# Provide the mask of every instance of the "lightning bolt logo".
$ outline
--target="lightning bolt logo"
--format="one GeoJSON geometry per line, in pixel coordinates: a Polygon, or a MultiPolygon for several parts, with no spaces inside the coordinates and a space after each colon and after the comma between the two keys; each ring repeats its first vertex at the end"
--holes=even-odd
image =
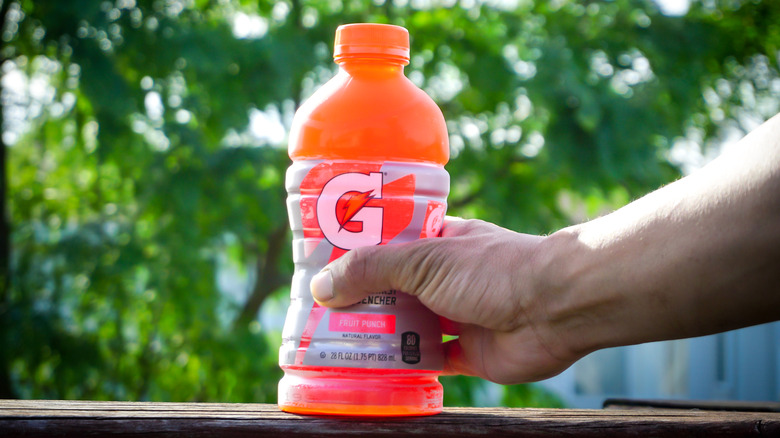
{"type": "Polygon", "coordinates": [[[339,223],[339,231],[343,230],[347,223],[371,200],[375,198],[372,190],[364,192],[359,192],[345,200],[345,202],[341,205],[339,215],[340,218],[339,223]]]}

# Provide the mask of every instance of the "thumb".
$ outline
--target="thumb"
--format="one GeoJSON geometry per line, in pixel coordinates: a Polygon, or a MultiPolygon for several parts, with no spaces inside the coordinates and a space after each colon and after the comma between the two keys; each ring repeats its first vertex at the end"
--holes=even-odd
{"type": "Polygon", "coordinates": [[[404,289],[404,285],[400,278],[404,278],[405,260],[408,264],[409,247],[416,242],[377,246],[369,246],[353,249],[329,264],[313,277],[310,284],[312,295],[318,304],[329,307],[343,307],[357,303],[370,294],[393,289],[409,292],[414,291],[404,289]]]}

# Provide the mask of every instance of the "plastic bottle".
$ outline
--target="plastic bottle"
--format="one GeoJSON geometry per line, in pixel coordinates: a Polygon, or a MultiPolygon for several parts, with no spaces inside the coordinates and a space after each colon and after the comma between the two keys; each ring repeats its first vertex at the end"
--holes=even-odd
{"type": "Polygon", "coordinates": [[[293,162],[286,175],[287,203],[292,228],[295,269],[279,360],[285,375],[279,384],[279,407],[293,413],[376,416],[430,415],[441,411],[443,391],[438,379],[443,363],[439,318],[413,297],[396,290],[381,291],[350,307],[331,310],[317,305],[310,296],[310,279],[332,260],[359,246],[390,244],[437,236],[443,222],[450,179],[443,167],[449,157],[448,138],[444,117],[434,101],[402,74],[409,61],[409,35],[404,27],[364,23],[340,26],[336,33],[334,58],[340,72],[324,85],[295,113],[288,151],[293,162]]]}

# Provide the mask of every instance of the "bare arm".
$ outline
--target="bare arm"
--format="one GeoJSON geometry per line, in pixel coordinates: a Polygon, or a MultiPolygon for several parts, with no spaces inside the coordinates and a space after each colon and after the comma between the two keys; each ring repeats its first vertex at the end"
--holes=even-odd
{"type": "Polygon", "coordinates": [[[593,317],[607,323],[588,329],[590,339],[583,342],[586,349],[708,334],[780,319],[780,116],[776,116],[701,170],[642,198],[609,215],[587,223],[562,230],[551,237],[550,267],[553,271],[566,273],[556,288],[562,292],[561,301],[576,303],[572,307],[592,307],[593,317]],[[605,305],[608,300],[620,302],[619,312],[610,316],[605,305]],[[553,255],[561,252],[573,254],[567,261],[553,255]],[[601,305],[591,299],[600,296],[601,305]],[[611,335],[599,331],[614,330],[611,335]]]}
{"type": "Polygon", "coordinates": [[[452,321],[445,330],[461,336],[446,345],[449,372],[477,375],[503,384],[544,379],[560,372],[589,352],[606,347],[701,335],[780,319],[780,116],[775,116],[730,150],[698,172],[662,188],[602,218],[558,231],[547,237],[518,234],[481,221],[447,220],[442,237],[397,245],[360,248],[335,261],[311,281],[314,297],[325,306],[344,306],[358,301],[368,293],[393,288],[415,295],[429,308],[452,321]]]}

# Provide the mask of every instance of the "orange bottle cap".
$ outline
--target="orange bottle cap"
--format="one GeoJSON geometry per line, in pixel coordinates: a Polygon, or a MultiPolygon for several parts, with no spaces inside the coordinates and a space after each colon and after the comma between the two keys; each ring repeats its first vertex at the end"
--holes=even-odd
{"type": "Polygon", "coordinates": [[[409,33],[404,27],[392,25],[367,23],[357,23],[339,26],[336,31],[334,51],[334,59],[337,63],[346,58],[366,57],[371,58],[387,58],[399,61],[405,65],[409,63],[410,53],[409,33]]]}

